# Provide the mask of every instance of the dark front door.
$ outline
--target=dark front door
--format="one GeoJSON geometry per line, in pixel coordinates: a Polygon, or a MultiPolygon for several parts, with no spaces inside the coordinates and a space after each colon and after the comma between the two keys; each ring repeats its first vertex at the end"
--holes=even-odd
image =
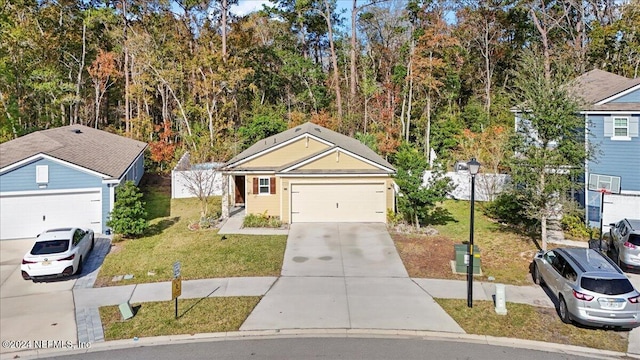
{"type": "Polygon", "coordinates": [[[245,176],[235,176],[235,203],[236,205],[241,204],[245,204],[245,176]]]}

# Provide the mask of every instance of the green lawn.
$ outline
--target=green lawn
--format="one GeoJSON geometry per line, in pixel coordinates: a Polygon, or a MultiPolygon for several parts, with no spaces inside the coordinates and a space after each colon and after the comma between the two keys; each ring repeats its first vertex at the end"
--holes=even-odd
{"type": "Polygon", "coordinates": [[[618,331],[589,328],[565,324],[560,320],[554,309],[536,307],[523,304],[507,303],[508,315],[496,315],[492,301],[474,301],[473,308],[467,308],[466,300],[454,299],[434,299],[468,334],[488,335],[498,337],[505,337],[573,345],[613,351],[626,352],[628,341],[628,331],[618,331]]]}
{"type": "Polygon", "coordinates": [[[134,317],[122,322],[118,306],[101,307],[99,310],[104,330],[105,340],[130,339],[136,337],[144,337],[185,334],[237,331],[241,325],[259,301],[261,297],[212,297],[214,298],[191,299],[179,299],[178,318],[175,318],[175,301],[141,303],[132,305],[136,313],[134,317]]]}
{"type": "MultiPolygon", "coordinates": [[[[532,239],[516,233],[493,221],[482,213],[482,204],[476,204],[474,218],[474,244],[478,246],[481,254],[482,270],[484,275],[481,279],[486,279],[490,276],[494,277],[496,282],[517,285],[524,285],[531,284],[529,277],[529,265],[537,249],[536,245],[532,239]]],[[[451,213],[453,220],[448,222],[444,225],[433,226],[439,231],[440,235],[451,238],[457,243],[469,241],[470,233],[470,205],[468,201],[448,200],[441,205],[451,213]]],[[[451,249],[451,257],[453,260],[453,249],[451,249]]]]}
{"type": "MultiPolygon", "coordinates": [[[[173,277],[172,265],[176,261],[181,261],[181,274],[183,279],[250,276],[276,276],[280,274],[286,243],[286,236],[227,235],[223,237],[217,234],[217,229],[188,230],[188,225],[199,220],[199,204],[197,199],[168,199],[164,193],[151,190],[144,193],[151,226],[146,237],[114,242],[111,251],[105,259],[98,276],[96,286],[109,286],[151,282],[168,281],[173,277]],[[115,282],[110,281],[115,275],[134,274],[134,279],[115,282]]],[[[218,197],[213,206],[219,206],[220,201],[218,197]]]]}

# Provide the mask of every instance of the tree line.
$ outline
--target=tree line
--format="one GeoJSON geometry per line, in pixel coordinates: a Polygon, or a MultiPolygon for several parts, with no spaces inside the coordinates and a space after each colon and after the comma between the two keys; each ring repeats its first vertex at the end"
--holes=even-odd
{"type": "Polygon", "coordinates": [[[453,162],[456,156],[474,155],[488,164],[490,152],[469,146],[469,139],[482,138],[482,134],[511,131],[515,71],[524,51],[534,51],[547,78],[556,64],[568,66],[574,76],[597,67],[626,77],[637,77],[640,62],[639,1],[590,0],[586,1],[494,0],[483,1],[409,0],[353,0],[339,13],[336,0],[275,0],[261,10],[241,17],[230,12],[235,0],[5,0],[0,3],[0,100],[1,112],[0,141],[6,141],[36,130],[71,124],[82,124],[115,132],[151,143],[155,168],[167,170],[177,150],[187,149],[205,159],[224,159],[241,151],[256,139],[309,120],[358,138],[387,158],[405,140],[430,157],[432,147],[439,158],[453,162]]]}

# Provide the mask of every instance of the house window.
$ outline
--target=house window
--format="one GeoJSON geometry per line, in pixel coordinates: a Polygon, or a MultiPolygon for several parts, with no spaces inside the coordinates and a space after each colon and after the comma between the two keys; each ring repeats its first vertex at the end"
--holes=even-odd
{"type": "Polygon", "coordinates": [[[268,178],[259,178],[259,194],[269,194],[270,192],[270,179],[268,178]]]}
{"type": "Polygon", "coordinates": [[[604,136],[615,141],[628,141],[639,136],[639,117],[626,114],[620,114],[609,117],[604,117],[604,136]]]}
{"type": "Polygon", "coordinates": [[[36,168],[36,183],[39,184],[47,184],[48,182],[48,165],[37,165],[36,168]]]}
{"type": "Polygon", "coordinates": [[[613,120],[613,137],[616,137],[625,138],[629,137],[629,119],[625,117],[615,117],[613,120]]]}

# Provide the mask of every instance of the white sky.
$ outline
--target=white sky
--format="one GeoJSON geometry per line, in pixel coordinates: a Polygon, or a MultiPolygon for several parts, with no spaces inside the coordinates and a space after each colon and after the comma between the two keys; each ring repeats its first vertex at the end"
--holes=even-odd
{"type": "MultiPolygon", "coordinates": [[[[231,13],[238,16],[243,16],[255,11],[261,10],[263,4],[273,6],[274,4],[267,0],[239,0],[238,5],[232,5],[230,9],[231,13]]],[[[338,11],[345,9],[349,9],[352,4],[352,0],[338,0],[338,11]]]]}

